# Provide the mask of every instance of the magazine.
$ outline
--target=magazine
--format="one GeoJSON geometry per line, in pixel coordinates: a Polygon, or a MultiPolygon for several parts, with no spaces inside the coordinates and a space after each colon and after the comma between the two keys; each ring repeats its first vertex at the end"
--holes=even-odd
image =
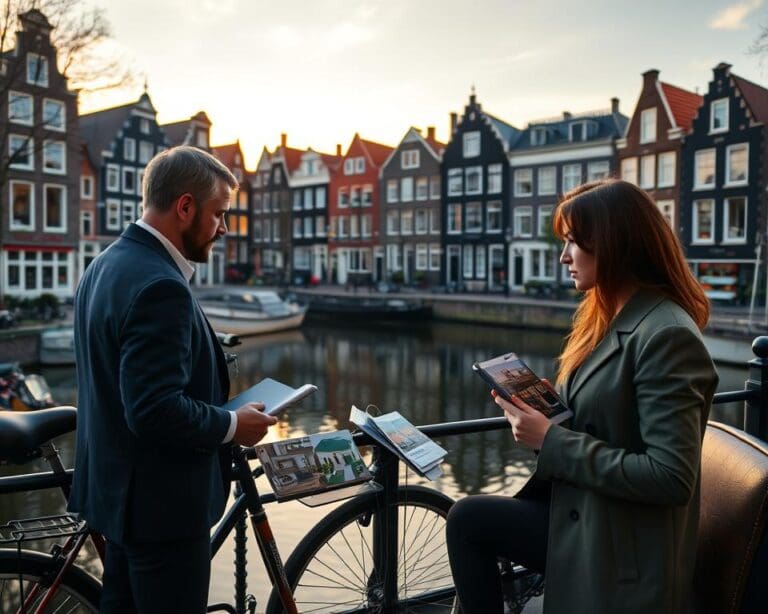
{"type": "Polygon", "coordinates": [[[257,455],[278,500],[282,500],[321,493],[364,482],[372,478],[348,429],[326,433],[319,433],[256,446],[257,455]]]}
{"type": "Polygon", "coordinates": [[[472,368],[503,398],[509,402],[514,394],[542,413],[555,423],[559,423],[574,415],[557,393],[538,378],[534,372],[514,353],[509,353],[481,362],[473,364],[472,368]]]}
{"type": "Polygon", "coordinates": [[[432,480],[443,474],[439,466],[447,453],[443,448],[422,433],[417,429],[397,411],[374,417],[353,405],[350,414],[350,421],[375,440],[395,454],[408,464],[419,474],[432,480]]]}
{"type": "Polygon", "coordinates": [[[279,382],[270,378],[265,378],[260,382],[244,391],[231,399],[221,407],[229,411],[234,411],[246,403],[260,402],[265,404],[264,414],[275,415],[284,409],[297,403],[317,390],[317,386],[306,384],[296,389],[279,382]]]}

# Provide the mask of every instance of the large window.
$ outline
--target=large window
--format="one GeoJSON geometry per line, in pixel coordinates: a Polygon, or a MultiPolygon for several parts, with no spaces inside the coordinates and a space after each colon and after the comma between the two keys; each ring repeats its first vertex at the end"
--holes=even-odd
{"type": "Polygon", "coordinates": [[[33,53],[27,53],[27,84],[36,85],[44,87],[48,87],[49,73],[48,59],[46,57],[33,53]]]}
{"type": "Polygon", "coordinates": [[[714,201],[711,199],[694,200],[693,207],[693,243],[714,243],[714,232],[713,223],[714,201]]]}
{"type": "Polygon", "coordinates": [[[694,185],[694,189],[698,189],[711,188],[715,186],[715,170],[716,156],[715,149],[708,149],[696,151],[695,156],[694,185]]]}
{"type": "Polygon", "coordinates": [[[107,167],[106,184],[106,188],[108,191],[119,192],[120,190],[120,186],[119,165],[108,164],[107,167]]]}
{"type": "Polygon", "coordinates": [[[448,205],[447,216],[447,234],[460,234],[462,231],[462,205],[459,203],[452,203],[448,205]]]}
{"type": "Polygon", "coordinates": [[[136,191],[136,177],[135,170],[131,168],[124,167],[122,170],[122,189],[124,193],[134,194],[136,191]]]}
{"type": "Polygon", "coordinates": [[[465,190],[466,194],[471,195],[481,194],[483,190],[482,166],[473,166],[465,168],[465,190]]]}
{"type": "Polygon", "coordinates": [[[154,154],[154,148],[153,143],[145,141],[139,141],[139,163],[146,164],[150,161],[154,154]]]}
{"type": "Polygon", "coordinates": [[[549,166],[547,167],[538,168],[538,195],[554,195],[556,192],[556,166],[549,166]]]}
{"type": "Polygon", "coordinates": [[[88,211],[81,211],[80,216],[80,233],[82,237],[87,237],[93,235],[93,216],[92,212],[88,211]]]}
{"type": "Polygon", "coordinates": [[[356,186],[350,187],[350,206],[354,208],[361,206],[361,188],[356,186]]]}
{"type": "Polygon", "coordinates": [[[397,179],[391,179],[387,181],[387,203],[394,203],[398,202],[399,198],[398,181],[397,179]]]}
{"type": "Polygon", "coordinates": [[[493,164],[488,166],[488,183],[487,192],[490,194],[497,194],[502,192],[502,164],[493,164]]]}
{"type": "Polygon", "coordinates": [[[429,215],[429,229],[430,234],[440,234],[440,212],[437,210],[430,210],[429,215]]]}
{"type": "Polygon", "coordinates": [[[538,236],[546,236],[551,234],[551,221],[553,209],[553,206],[549,205],[544,205],[539,207],[538,212],[538,236]]]}
{"type": "Polygon", "coordinates": [[[651,154],[640,157],[641,164],[640,169],[640,187],[647,189],[651,189],[655,187],[655,170],[656,166],[655,155],[651,154]]]}
{"type": "Polygon", "coordinates": [[[628,182],[636,185],[638,184],[637,167],[637,159],[636,157],[621,159],[621,178],[628,182]]]}
{"type": "Polygon", "coordinates": [[[487,203],[486,208],[486,233],[500,233],[502,229],[502,205],[500,201],[492,201],[487,203]]]}
{"type": "Polygon", "coordinates": [[[657,112],[655,106],[654,108],[646,109],[641,112],[640,133],[640,143],[642,144],[656,142],[657,112]]]}
{"type": "Polygon", "coordinates": [[[365,214],[361,216],[361,236],[365,238],[370,237],[372,233],[372,218],[371,214],[365,214]]]}
{"type": "Polygon", "coordinates": [[[325,237],[326,233],[325,216],[321,215],[319,216],[315,216],[315,237],[325,237]]]}
{"type": "Polygon", "coordinates": [[[748,182],[748,169],[749,147],[748,142],[729,146],[726,151],[726,186],[737,185],[746,185],[748,182]]]}
{"type": "Polygon", "coordinates": [[[312,210],[314,204],[313,200],[314,196],[314,190],[311,188],[305,188],[303,191],[303,210],[312,210]]]}
{"type": "Polygon", "coordinates": [[[425,209],[420,209],[415,212],[415,234],[426,234],[428,230],[428,213],[425,209]]]}
{"type": "Polygon", "coordinates": [[[33,109],[34,107],[33,96],[19,92],[9,91],[9,111],[8,118],[10,122],[26,125],[32,125],[33,121],[33,109]]]}
{"type": "Polygon", "coordinates": [[[417,244],[416,249],[416,261],[415,266],[416,270],[422,271],[427,270],[428,266],[428,249],[426,244],[417,244]]]}
{"type": "Polygon", "coordinates": [[[413,200],[413,177],[402,177],[400,184],[400,200],[403,202],[409,202],[413,200]]]}
{"type": "Polygon", "coordinates": [[[473,131],[463,133],[463,156],[466,158],[475,157],[480,155],[481,145],[481,135],[479,131],[473,131]]]}
{"type": "Polygon", "coordinates": [[[555,261],[558,255],[553,250],[547,249],[532,249],[530,252],[530,261],[531,267],[530,276],[532,279],[547,280],[551,280],[555,278],[555,261]]]}
{"type": "Polygon", "coordinates": [[[514,195],[518,197],[531,196],[533,193],[533,170],[529,168],[527,169],[518,169],[514,171],[514,195]]]}
{"type": "Polygon", "coordinates": [[[463,194],[463,169],[459,168],[448,169],[448,187],[447,185],[448,192],[448,196],[459,196],[463,194]]]}
{"type": "Polygon", "coordinates": [[[338,196],[337,203],[339,208],[345,208],[349,207],[349,193],[348,188],[340,188],[338,191],[338,196]]]}
{"type": "Polygon", "coordinates": [[[28,182],[18,181],[10,181],[10,200],[11,204],[10,213],[10,230],[34,230],[34,197],[33,184],[28,182]]]}
{"type": "Polygon", "coordinates": [[[51,185],[45,184],[43,189],[44,199],[44,220],[43,218],[44,231],[49,232],[66,232],[66,190],[64,186],[51,185]]]}
{"type": "Polygon", "coordinates": [[[294,218],[293,223],[293,238],[302,238],[302,218],[294,218]]]}
{"type": "Polygon", "coordinates": [[[521,237],[531,237],[533,234],[533,224],[532,207],[528,206],[522,207],[515,207],[513,215],[514,225],[514,235],[521,237]]]}
{"type": "Polygon", "coordinates": [[[315,209],[324,209],[326,206],[326,189],[323,185],[316,188],[315,195],[315,209]]]}
{"type": "Polygon", "coordinates": [[[415,150],[407,150],[401,152],[401,169],[411,169],[418,168],[420,163],[420,154],[419,150],[413,149],[415,150]]]}
{"type": "Polygon", "coordinates": [[[120,204],[119,200],[109,199],[106,202],[106,228],[109,230],[119,230],[120,226],[120,220],[119,216],[120,208],[120,204]]]}
{"type": "Polygon", "coordinates": [[[722,98],[711,103],[710,108],[710,132],[716,133],[727,131],[729,126],[729,98],[722,98]]]}
{"type": "Polygon", "coordinates": [[[401,212],[400,227],[401,235],[409,235],[413,234],[413,214],[412,210],[406,210],[401,212]]]}
{"type": "Polygon", "coordinates": [[[609,162],[607,161],[600,161],[596,162],[592,162],[587,165],[587,177],[588,181],[594,181],[608,177],[610,171],[609,162]]]}
{"type": "Polygon", "coordinates": [[[416,181],[416,200],[420,201],[424,201],[428,199],[429,181],[427,177],[419,177],[416,181]]]}
{"type": "Polygon", "coordinates": [[[659,188],[674,186],[675,182],[676,168],[676,152],[672,151],[668,152],[660,153],[658,157],[658,169],[657,184],[659,188]]]}
{"type": "Polygon", "coordinates": [[[724,234],[723,238],[724,242],[735,243],[746,243],[746,237],[747,199],[742,197],[725,198],[724,215],[724,234]]]}
{"type": "Polygon", "coordinates": [[[400,231],[400,211],[387,211],[387,234],[391,236],[394,235],[398,235],[400,231]]]}
{"type": "Polygon", "coordinates": [[[43,121],[45,129],[60,131],[65,131],[66,115],[65,104],[60,101],[48,99],[44,99],[43,104],[43,121]]]}
{"type": "Polygon", "coordinates": [[[485,246],[481,245],[477,245],[475,252],[475,274],[476,278],[481,279],[485,278],[486,274],[486,255],[485,246]]]}
{"type": "Polygon", "coordinates": [[[293,203],[292,207],[294,211],[300,211],[302,208],[302,195],[300,190],[295,190],[293,193],[293,203]]]}
{"type": "Polygon", "coordinates": [[[430,199],[436,199],[440,198],[441,188],[441,179],[439,175],[437,176],[430,176],[430,199]]]}
{"type": "Polygon", "coordinates": [[[11,162],[9,165],[10,168],[21,170],[34,170],[34,143],[32,138],[22,135],[12,135],[9,136],[9,154],[11,162]]]}
{"type": "Polygon", "coordinates": [[[478,202],[471,202],[466,203],[465,216],[465,228],[466,232],[482,232],[482,205],[478,202]]]}
{"type": "Polygon", "coordinates": [[[581,172],[581,164],[569,164],[563,166],[563,176],[562,185],[563,193],[565,193],[581,184],[582,179],[581,172]]]}
{"type": "Polygon", "coordinates": [[[71,292],[72,260],[70,253],[65,252],[41,251],[22,251],[12,250],[7,252],[7,264],[8,286],[14,290],[27,291],[31,294],[38,293],[42,290],[50,290],[62,292],[71,292]]]}
{"type": "Polygon", "coordinates": [[[440,264],[441,256],[442,252],[440,244],[435,243],[431,243],[429,246],[429,269],[435,271],[440,270],[440,264]]]}
{"type": "Polygon", "coordinates": [[[463,245],[463,276],[466,278],[471,278],[473,275],[473,257],[474,253],[472,245],[463,245]]]}
{"type": "Polygon", "coordinates": [[[135,161],[136,157],[136,143],[135,139],[126,137],[123,142],[124,147],[123,154],[125,159],[131,161],[135,161]]]}

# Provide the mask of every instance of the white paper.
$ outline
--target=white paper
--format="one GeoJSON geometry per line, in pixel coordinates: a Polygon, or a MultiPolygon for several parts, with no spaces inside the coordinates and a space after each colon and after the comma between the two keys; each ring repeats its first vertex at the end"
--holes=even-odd
{"type": "Polygon", "coordinates": [[[247,403],[260,402],[265,404],[264,412],[270,415],[275,415],[284,409],[297,403],[317,390],[316,385],[306,384],[296,389],[270,378],[265,378],[264,380],[242,392],[223,405],[223,409],[234,411],[247,403]]]}

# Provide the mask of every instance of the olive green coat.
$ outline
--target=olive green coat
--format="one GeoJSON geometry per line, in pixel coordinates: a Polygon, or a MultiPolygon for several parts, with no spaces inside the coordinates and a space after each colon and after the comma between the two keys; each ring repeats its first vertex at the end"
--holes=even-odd
{"type": "Polygon", "coordinates": [[[575,414],[569,426],[550,427],[537,460],[536,477],[552,483],[544,610],[546,614],[572,613],[597,614],[678,614],[689,611],[699,512],[700,464],[701,443],[718,377],[695,322],[678,305],[652,292],[639,291],[617,316],[605,338],[569,380],[562,393],[575,414]]]}

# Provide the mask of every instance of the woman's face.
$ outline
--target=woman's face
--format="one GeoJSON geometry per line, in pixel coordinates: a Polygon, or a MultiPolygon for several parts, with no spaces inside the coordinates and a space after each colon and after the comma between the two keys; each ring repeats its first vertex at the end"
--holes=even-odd
{"type": "Polygon", "coordinates": [[[565,237],[565,243],[560,258],[560,263],[568,266],[570,277],[574,280],[576,289],[583,292],[588,290],[594,287],[596,283],[596,260],[594,256],[576,244],[572,235],[569,231],[565,237]]]}

